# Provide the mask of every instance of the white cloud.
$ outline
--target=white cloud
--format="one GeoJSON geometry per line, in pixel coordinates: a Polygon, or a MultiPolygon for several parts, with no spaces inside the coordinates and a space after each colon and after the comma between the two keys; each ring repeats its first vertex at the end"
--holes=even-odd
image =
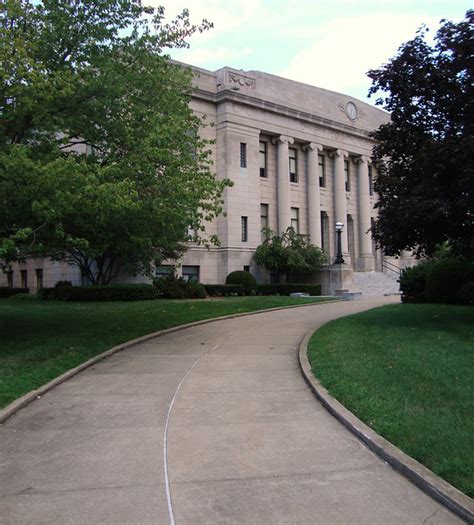
{"type": "Polygon", "coordinates": [[[222,47],[210,49],[208,48],[197,48],[186,51],[186,61],[192,64],[198,65],[218,61],[221,63],[226,63],[232,60],[250,55],[252,53],[252,49],[247,47],[240,50],[222,47]]]}
{"type": "MultiPolygon", "coordinates": [[[[385,61],[394,55],[401,44],[413,37],[420,24],[420,18],[414,15],[394,14],[376,14],[356,17],[334,19],[323,27],[315,28],[313,42],[306,48],[295,55],[290,64],[278,73],[282,76],[328,89],[345,92],[366,87],[366,91],[370,83],[365,74],[370,68],[377,68],[385,61]]],[[[426,23],[436,25],[437,20],[425,18],[426,23]]]]}

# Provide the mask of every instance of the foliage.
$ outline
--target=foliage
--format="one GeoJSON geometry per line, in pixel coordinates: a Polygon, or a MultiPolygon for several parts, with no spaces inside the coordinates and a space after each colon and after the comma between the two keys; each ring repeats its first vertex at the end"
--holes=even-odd
{"type": "Polygon", "coordinates": [[[282,283],[280,284],[258,284],[254,287],[250,289],[240,284],[222,284],[204,285],[207,293],[211,296],[229,296],[234,294],[239,296],[250,295],[254,292],[258,295],[263,296],[275,296],[277,295],[288,296],[292,293],[300,292],[304,293],[308,293],[312,296],[317,296],[321,295],[321,286],[318,284],[304,284],[282,283]]]}
{"type": "Polygon", "coordinates": [[[407,303],[422,303],[426,302],[426,296],[425,294],[427,277],[434,263],[431,261],[421,261],[417,265],[403,269],[400,278],[400,289],[402,293],[402,302],[407,303]]]}
{"type": "Polygon", "coordinates": [[[178,278],[174,273],[165,278],[155,279],[154,284],[160,295],[162,297],[166,299],[201,299],[206,297],[206,291],[204,286],[198,282],[188,281],[181,277],[178,278]]]}
{"type": "Polygon", "coordinates": [[[474,263],[462,261],[439,261],[432,266],[427,276],[426,283],[426,301],[432,303],[465,304],[471,302],[474,298],[469,292],[474,284],[474,263]]]}
{"type": "Polygon", "coordinates": [[[227,275],[226,280],[226,284],[232,284],[245,286],[244,287],[246,291],[246,295],[250,293],[252,289],[256,290],[257,286],[257,282],[254,276],[250,272],[244,271],[234,271],[227,275]]]}
{"type": "Polygon", "coordinates": [[[135,301],[157,299],[159,298],[159,294],[156,288],[152,285],[140,284],[127,284],[129,285],[83,286],[57,286],[53,288],[44,288],[39,291],[39,295],[44,299],[48,299],[70,301],[135,301]]]}
{"type": "Polygon", "coordinates": [[[210,169],[210,144],[198,136],[203,122],[189,109],[192,75],[189,69],[169,61],[164,49],[187,46],[186,39],[195,32],[209,29],[207,20],[198,26],[191,25],[186,10],[169,24],[164,22],[164,8],[153,9],[133,0],[102,0],[95,2],[76,0],[44,0],[37,2],[5,0],[0,11],[0,112],[0,258],[7,262],[27,256],[48,256],[77,265],[92,283],[107,284],[123,269],[133,274],[150,272],[151,263],[178,256],[185,250],[189,227],[197,231],[196,242],[218,242],[214,237],[206,238],[203,225],[221,212],[221,195],[228,181],[217,181],[210,169]]]}
{"type": "Polygon", "coordinates": [[[377,432],[423,464],[470,496],[474,496],[474,456],[472,452],[472,438],[474,431],[474,419],[472,415],[472,389],[474,370],[474,307],[443,305],[398,305],[394,304],[336,320],[324,326],[311,338],[308,355],[314,373],[330,393],[377,432]]]}
{"type": "Polygon", "coordinates": [[[368,95],[379,94],[376,104],[381,105],[391,114],[391,122],[380,127],[373,135],[378,143],[374,149],[374,156],[379,165],[375,188],[379,196],[376,206],[378,213],[373,235],[388,255],[398,255],[403,250],[413,250],[419,255],[432,255],[439,243],[449,242],[455,251],[471,261],[474,257],[474,170],[473,165],[474,143],[474,99],[472,95],[473,73],[472,63],[474,11],[468,11],[464,21],[457,23],[443,21],[435,36],[433,46],[426,42],[427,29],[421,27],[414,39],[402,45],[395,56],[378,69],[368,71],[373,83],[368,95]]]}
{"type": "Polygon", "coordinates": [[[298,292],[311,294],[309,295],[313,296],[317,296],[321,295],[321,285],[317,284],[307,284],[285,283],[281,283],[277,284],[264,284],[258,285],[257,290],[258,295],[281,295],[288,296],[292,293],[298,293],[298,292]]]}
{"type": "Polygon", "coordinates": [[[249,295],[247,288],[241,284],[205,284],[204,286],[207,293],[210,296],[226,297],[233,296],[244,296],[249,295]]]}
{"type": "Polygon", "coordinates": [[[20,294],[26,294],[30,291],[29,290],[28,288],[22,288],[4,287],[0,287],[0,298],[5,298],[14,296],[20,294]]]}
{"type": "Polygon", "coordinates": [[[288,278],[290,273],[309,274],[316,272],[327,262],[327,257],[324,251],[317,247],[309,243],[307,236],[296,233],[295,229],[291,227],[281,234],[278,234],[267,228],[265,234],[265,240],[262,244],[258,246],[254,255],[254,260],[257,265],[263,267],[268,270],[277,272],[279,277],[283,274],[288,278]]]}

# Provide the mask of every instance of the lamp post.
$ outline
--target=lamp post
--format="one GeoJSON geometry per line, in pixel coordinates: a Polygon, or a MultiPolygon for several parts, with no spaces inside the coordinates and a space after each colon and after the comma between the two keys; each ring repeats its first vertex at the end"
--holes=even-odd
{"type": "Polygon", "coordinates": [[[334,264],[344,264],[344,260],[342,254],[342,249],[341,236],[344,226],[344,224],[340,222],[336,222],[335,226],[337,237],[337,251],[336,258],[334,264]]]}

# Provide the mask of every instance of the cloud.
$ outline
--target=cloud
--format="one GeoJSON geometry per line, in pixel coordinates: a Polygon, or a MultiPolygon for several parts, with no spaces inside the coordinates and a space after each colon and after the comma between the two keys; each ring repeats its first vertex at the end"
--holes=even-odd
{"type": "Polygon", "coordinates": [[[224,47],[214,48],[211,49],[202,47],[202,48],[193,49],[186,51],[186,61],[195,65],[208,64],[216,62],[223,63],[230,63],[230,61],[250,55],[252,53],[252,49],[248,47],[239,50],[224,47]]]}
{"type": "MultiPolygon", "coordinates": [[[[315,28],[312,43],[293,57],[288,66],[280,70],[278,74],[282,76],[328,89],[345,92],[361,89],[367,92],[370,82],[365,73],[372,68],[377,68],[385,61],[394,55],[401,44],[413,37],[420,24],[419,16],[404,14],[392,14],[386,13],[334,19],[323,26],[315,28]]],[[[437,20],[425,19],[426,23],[436,25],[437,20]]]]}

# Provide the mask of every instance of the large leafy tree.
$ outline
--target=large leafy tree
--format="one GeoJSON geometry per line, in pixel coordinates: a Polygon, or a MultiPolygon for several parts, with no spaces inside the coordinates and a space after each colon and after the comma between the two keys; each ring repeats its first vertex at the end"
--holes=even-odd
{"type": "Polygon", "coordinates": [[[217,181],[210,170],[209,143],[200,138],[199,130],[203,123],[189,108],[192,85],[191,71],[169,61],[165,49],[186,46],[186,40],[192,33],[210,28],[206,20],[199,26],[190,25],[187,10],[170,23],[165,22],[163,8],[151,9],[134,0],[44,0],[37,2],[6,0],[0,7],[0,257],[5,264],[26,256],[39,255],[66,260],[78,266],[93,283],[108,283],[124,267],[131,273],[147,272],[152,262],[183,254],[190,229],[197,232],[196,241],[216,241],[205,236],[204,224],[221,212],[221,196],[227,181],[217,181]]]}
{"type": "Polygon", "coordinates": [[[380,198],[376,206],[379,212],[373,233],[375,238],[389,255],[398,255],[403,249],[412,250],[420,256],[433,254],[439,244],[448,243],[457,254],[474,259],[474,170],[473,166],[474,140],[473,130],[474,124],[473,72],[474,64],[474,11],[469,11],[462,22],[442,21],[432,44],[427,43],[427,28],[420,29],[414,39],[402,45],[397,54],[381,67],[368,73],[373,82],[369,94],[379,94],[375,104],[382,105],[391,115],[391,122],[381,127],[373,134],[378,143],[374,150],[374,156],[380,164],[379,174],[374,186],[380,198]]]}
{"type": "Polygon", "coordinates": [[[327,257],[324,251],[314,245],[310,244],[307,236],[296,233],[295,229],[290,226],[285,232],[278,234],[267,228],[265,231],[265,239],[263,243],[258,246],[253,258],[256,264],[270,271],[277,272],[279,281],[284,274],[288,282],[290,274],[311,274],[319,270],[327,261],[327,257]]]}

